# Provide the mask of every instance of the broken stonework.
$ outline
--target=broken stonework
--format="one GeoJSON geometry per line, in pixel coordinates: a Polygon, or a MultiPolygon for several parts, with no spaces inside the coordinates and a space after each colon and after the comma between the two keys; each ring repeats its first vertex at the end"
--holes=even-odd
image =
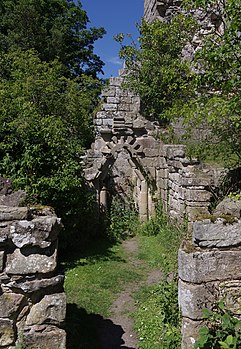
{"type": "Polygon", "coordinates": [[[119,77],[111,78],[109,86],[101,93],[107,103],[103,103],[101,111],[97,113],[95,122],[96,126],[96,136],[95,141],[87,152],[83,160],[85,164],[85,178],[96,192],[96,197],[99,215],[109,207],[108,199],[115,192],[126,201],[133,199],[136,208],[142,221],[146,220],[155,213],[155,202],[161,198],[163,208],[171,218],[180,221],[187,220],[190,227],[199,215],[209,213],[209,207],[212,196],[212,189],[218,184],[218,179],[224,171],[200,164],[196,159],[189,160],[186,155],[186,146],[179,144],[163,144],[161,137],[161,126],[158,120],[145,118],[141,113],[140,99],[131,92],[121,87],[125,79],[125,70],[121,70],[119,77]]]}
{"type": "Polygon", "coordinates": [[[237,200],[233,198],[227,198],[225,199],[219,203],[214,211],[214,215],[220,216],[225,215],[229,215],[241,218],[241,200],[237,200]]]}
{"type": "Polygon", "coordinates": [[[19,343],[27,349],[31,348],[66,349],[66,332],[62,329],[66,310],[66,299],[63,289],[64,276],[57,273],[57,244],[58,234],[61,228],[60,218],[59,220],[50,208],[36,208],[0,206],[0,348],[13,348],[19,343]]]}
{"type": "Polygon", "coordinates": [[[231,224],[227,224],[225,219],[221,218],[217,218],[215,222],[211,224],[211,220],[200,221],[196,221],[193,226],[193,244],[197,246],[204,247],[224,247],[237,246],[241,245],[241,221],[236,220],[231,224]]]}
{"type": "Polygon", "coordinates": [[[34,328],[27,333],[24,334],[23,339],[24,342],[26,346],[26,348],[31,349],[66,349],[66,335],[65,331],[56,327],[52,326],[48,326],[48,328],[39,330],[38,328],[34,328]]]}
{"type": "Polygon", "coordinates": [[[179,262],[179,275],[181,280],[192,283],[198,283],[220,280],[226,280],[240,278],[241,280],[241,270],[240,266],[241,262],[241,249],[233,250],[211,250],[197,251],[191,252],[180,249],[178,258],[179,262]]]}
{"type": "Polygon", "coordinates": [[[64,293],[59,293],[61,294],[45,295],[41,301],[33,305],[27,317],[25,325],[28,326],[47,324],[57,325],[59,324],[63,324],[65,318],[66,308],[66,297],[64,293]]]}
{"type": "Polygon", "coordinates": [[[192,241],[184,241],[179,251],[178,259],[179,287],[179,303],[183,319],[182,334],[182,349],[192,349],[195,342],[199,336],[198,329],[203,325],[202,310],[206,308],[211,310],[215,308],[216,303],[221,300],[224,302],[225,306],[234,316],[241,315],[240,307],[241,301],[241,272],[240,268],[241,260],[241,253],[240,238],[241,232],[240,225],[240,221],[231,220],[232,224],[222,219],[218,218],[212,222],[214,217],[210,215],[210,219],[194,222],[193,226],[192,241]]]}

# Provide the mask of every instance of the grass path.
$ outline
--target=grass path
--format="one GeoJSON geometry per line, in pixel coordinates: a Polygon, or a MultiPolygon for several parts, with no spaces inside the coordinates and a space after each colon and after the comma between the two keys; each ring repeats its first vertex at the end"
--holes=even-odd
{"type": "Polygon", "coordinates": [[[124,241],[123,243],[111,246],[104,242],[98,243],[97,246],[79,258],[72,256],[73,261],[65,264],[66,272],[65,288],[67,295],[68,306],[67,313],[68,349],[112,349],[124,348],[133,349],[137,348],[138,339],[133,327],[133,319],[130,315],[136,310],[133,295],[144,285],[160,281],[162,274],[159,269],[149,266],[147,262],[138,258],[140,252],[138,236],[124,241]]]}

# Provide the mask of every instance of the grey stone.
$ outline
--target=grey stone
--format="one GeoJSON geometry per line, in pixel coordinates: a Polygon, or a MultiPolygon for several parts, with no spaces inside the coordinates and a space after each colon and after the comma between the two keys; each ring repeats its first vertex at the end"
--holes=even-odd
{"type": "Polygon", "coordinates": [[[20,250],[16,249],[12,254],[7,254],[6,269],[6,274],[18,274],[23,275],[37,273],[48,273],[52,272],[56,269],[57,263],[57,251],[55,247],[53,254],[49,255],[37,253],[32,253],[26,255],[22,254],[20,250]]]}
{"type": "Polygon", "coordinates": [[[218,295],[217,283],[192,284],[184,282],[179,279],[178,290],[178,297],[182,315],[183,317],[187,317],[194,320],[200,320],[203,318],[203,314],[202,310],[205,308],[211,309],[217,299],[218,295]]]}
{"type": "Polygon", "coordinates": [[[60,219],[55,216],[44,216],[42,217],[37,217],[31,221],[23,220],[17,221],[12,223],[10,227],[10,232],[9,236],[16,247],[20,248],[30,245],[31,246],[38,246],[42,248],[49,247],[53,241],[57,239],[58,234],[62,227],[60,219]]]}
{"type": "Polygon", "coordinates": [[[241,278],[241,271],[240,267],[241,261],[241,250],[239,249],[226,251],[226,250],[221,251],[219,250],[201,251],[197,251],[193,252],[193,247],[190,246],[190,252],[186,246],[185,251],[182,247],[179,251],[178,257],[179,273],[179,277],[184,281],[195,283],[200,283],[218,280],[225,280],[241,278]]]}
{"type": "Polygon", "coordinates": [[[23,302],[24,298],[24,296],[20,294],[8,293],[4,293],[0,295],[0,317],[3,318],[9,318],[13,316],[14,315],[16,315],[20,307],[23,302]]]}
{"type": "Polygon", "coordinates": [[[240,316],[241,314],[241,280],[232,280],[230,281],[225,281],[220,283],[219,286],[219,298],[223,300],[225,304],[226,309],[230,310],[233,314],[240,316]]]}
{"type": "Polygon", "coordinates": [[[117,110],[117,106],[119,105],[112,103],[107,103],[103,104],[103,109],[108,111],[109,110],[113,111],[117,110]]]}
{"type": "Polygon", "coordinates": [[[48,288],[49,287],[54,287],[58,289],[59,291],[62,289],[64,280],[64,276],[63,275],[59,275],[54,277],[46,279],[36,279],[32,281],[18,282],[12,282],[8,284],[8,287],[14,289],[20,290],[26,293],[31,293],[48,288]]]}
{"type": "Polygon", "coordinates": [[[0,317],[0,348],[5,347],[13,344],[14,342],[15,335],[13,325],[13,321],[8,319],[1,319],[0,317]]]}
{"type": "Polygon", "coordinates": [[[9,236],[10,226],[11,223],[9,222],[0,222],[0,243],[2,243],[6,242],[9,236]]]}
{"type": "Polygon", "coordinates": [[[58,293],[60,294],[45,295],[40,302],[33,305],[27,317],[25,325],[27,326],[47,324],[58,325],[62,324],[64,322],[66,311],[66,297],[64,293],[58,293]]]}
{"type": "Polygon", "coordinates": [[[188,318],[183,318],[182,321],[182,349],[193,349],[193,346],[199,337],[199,331],[202,325],[203,325],[203,321],[195,321],[188,318]]]}
{"type": "Polygon", "coordinates": [[[241,200],[236,200],[232,198],[227,198],[225,199],[219,203],[213,213],[215,215],[229,215],[237,217],[241,217],[241,200]]]}
{"type": "Polygon", "coordinates": [[[26,207],[16,207],[0,206],[0,221],[6,221],[19,220],[23,220],[28,218],[29,214],[29,209],[26,207]]]}
{"type": "Polygon", "coordinates": [[[215,222],[215,223],[199,221],[193,223],[193,243],[198,246],[203,247],[221,247],[236,246],[241,244],[241,221],[230,224],[224,224],[224,222],[222,219],[215,222]]]}
{"type": "Polygon", "coordinates": [[[5,252],[4,251],[0,251],[0,274],[3,270],[4,266],[4,260],[5,252]]]}
{"type": "Polygon", "coordinates": [[[123,78],[117,77],[111,77],[109,80],[109,85],[111,86],[115,86],[119,87],[121,86],[123,82],[123,78]]]}
{"type": "Polygon", "coordinates": [[[19,190],[19,191],[11,193],[12,194],[0,196],[0,205],[8,206],[13,207],[19,206],[23,203],[26,198],[26,192],[19,190]]]}
{"type": "Polygon", "coordinates": [[[65,331],[56,327],[52,326],[51,326],[42,332],[35,331],[31,331],[28,333],[24,333],[24,342],[27,348],[30,349],[66,349],[66,335],[65,331]]]}

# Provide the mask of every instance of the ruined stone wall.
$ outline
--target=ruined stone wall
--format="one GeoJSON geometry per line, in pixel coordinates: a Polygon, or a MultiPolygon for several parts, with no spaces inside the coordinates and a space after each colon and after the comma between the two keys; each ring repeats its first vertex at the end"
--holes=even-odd
{"type": "Polygon", "coordinates": [[[18,343],[29,349],[66,349],[66,334],[62,328],[65,318],[66,300],[63,288],[64,277],[57,272],[57,254],[58,234],[61,228],[60,220],[49,208],[35,208],[0,206],[0,348],[13,348],[18,343]]]}
{"type": "Polygon", "coordinates": [[[125,78],[125,70],[121,70],[119,77],[111,78],[109,86],[102,92],[103,103],[101,109],[97,114],[95,119],[97,133],[95,142],[87,153],[85,161],[85,177],[96,189],[98,205],[103,207],[107,205],[108,192],[118,192],[124,199],[128,197],[133,199],[140,214],[140,219],[145,220],[153,214],[155,203],[161,198],[163,207],[170,217],[181,221],[185,219],[191,224],[199,214],[209,214],[209,207],[213,188],[218,185],[218,179],[222,171],[204,165],[195,160],[187,159],[185,145],[164,144],[161,139],[161,128],[157,120],[149,119],[142,116],[139,98],[129,91],[125,90],[121,86],[125,78]]]}
{"type": "Polygon", "coordinates": [[[195,222],[193,228],[192,241],[184,241],[179,251],[179,301],[182,314],[182,349],[192,349],[195,342],[199,335],[198,333],[199,329],[203,324],[202,316],[203,316],[202,310],[205,308],[212,309],[219,300],[224,301],[225,306],[236,316],[241,316],[241,271],[240,267],[241,261],[241,220],[237,218],[232,224],[228,223],[224,218],[217,218],[214,223],[209,219],[195,222]]]}

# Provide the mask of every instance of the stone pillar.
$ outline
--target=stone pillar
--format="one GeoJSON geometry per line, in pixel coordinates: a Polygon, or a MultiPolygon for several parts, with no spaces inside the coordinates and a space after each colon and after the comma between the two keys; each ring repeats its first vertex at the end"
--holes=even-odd
{"type": "Polygon", "coordinates": [[[50,208],[44,207],[33,208],[0,206],[0,348],[12,348],[19,343],[27,349],[40,349],[44,348],[53,349],[66,349],[66,334],[63,328],[66,309],[66,299],[63,287],[64,276],[57,273],[57,239],[61,226],[61,222],[50,208]]]}
{"type": "Polygon", "coordinates": [[[140,201],[139,206],[139,212],[141,221],[147,221],[148,219],[148,188],[147,184],[145,180],[142,180],[141,183],[140,201]]]}
{"type": "Polygon", "coordinates": [[[106,213],[107,211],[108,206],[107,189],[105,185],[104,185],[100,191],[100,208],[101,212],[106,213]]]}
{"type": "Polygon", "coordinates": [[[200,327],[203,323],[202,318],[202,310],[205,308],[212,309],[218,300],[223,300],[227,309],[228,309],[235,315],[240,315],[241,293],[241,246],[241,221],[235,220],[232,224],[228,224],[224,219],[218,218],[214,223],[207,219],[202,221],[194,222],[192,241],[185,241],[179,251],[179,302],[183,319],[182,320],[182,349],[192,349],[195,342],[199,336],[198,331],[200,327]]]}

